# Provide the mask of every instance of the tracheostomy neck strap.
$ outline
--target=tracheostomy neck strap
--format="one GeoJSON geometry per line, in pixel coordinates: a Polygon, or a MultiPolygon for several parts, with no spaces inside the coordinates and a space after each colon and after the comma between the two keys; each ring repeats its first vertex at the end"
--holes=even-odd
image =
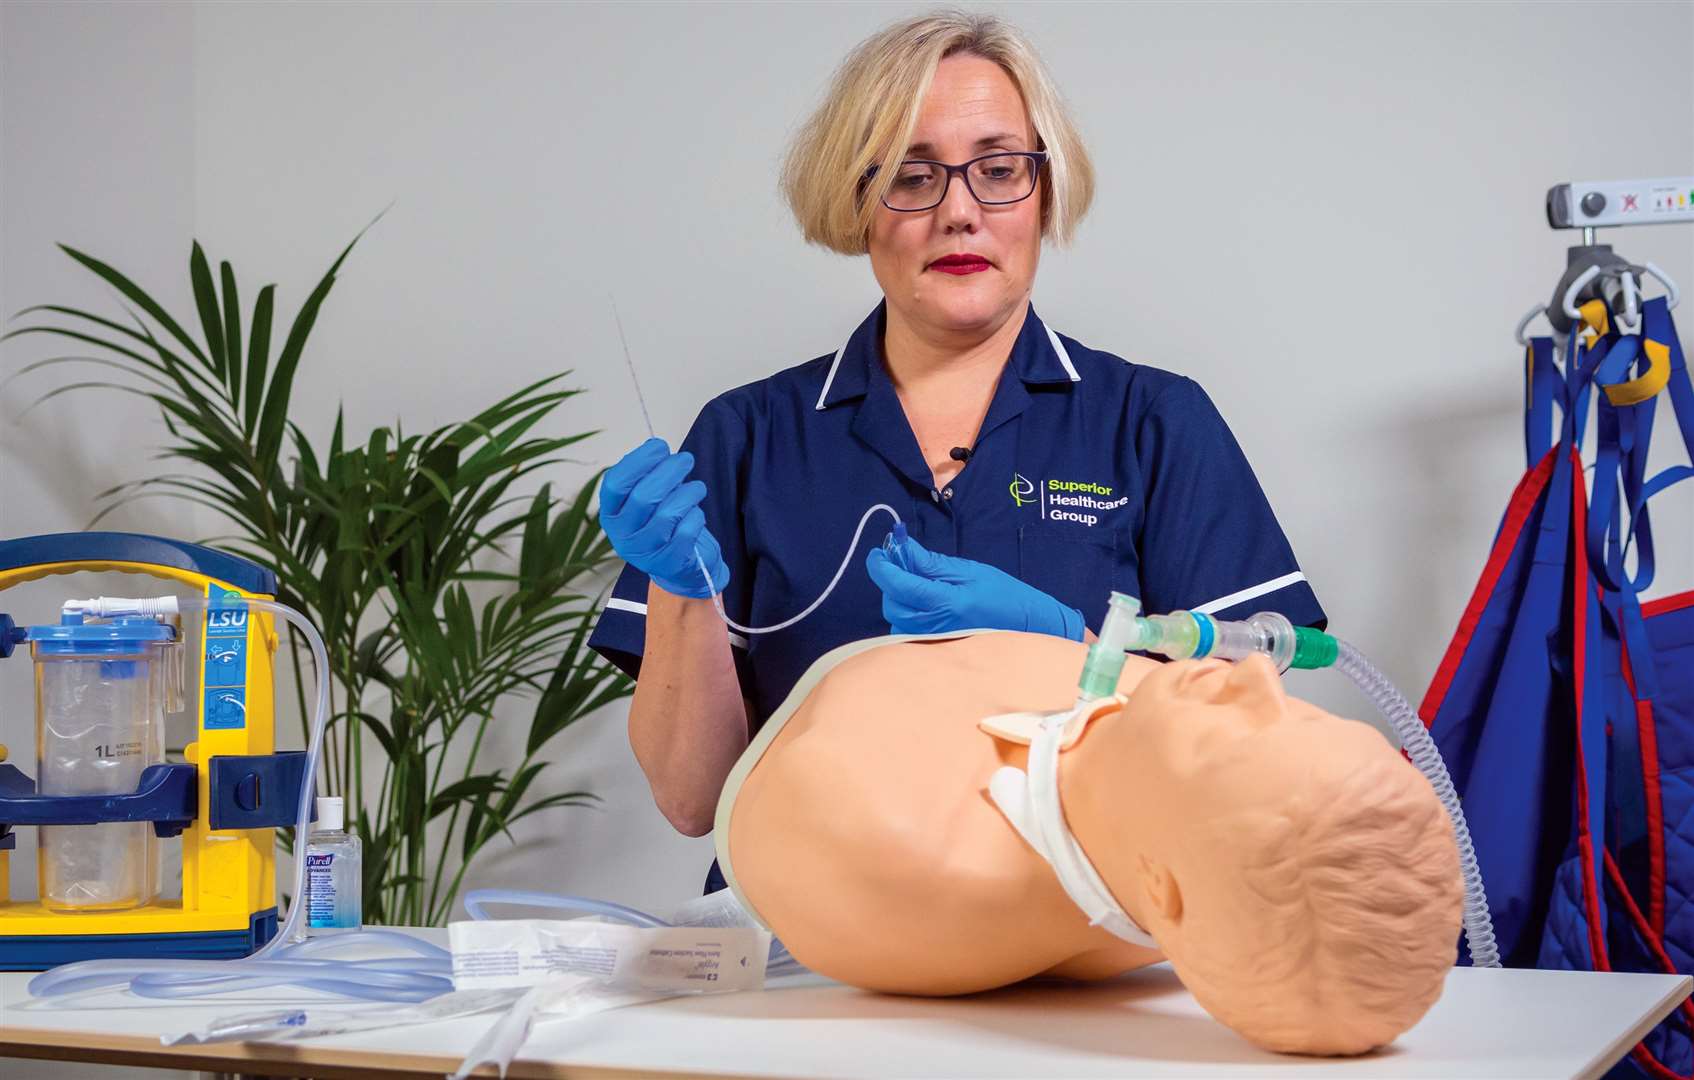
{"type": "Polygon", "coordinates": [[[1058,790],[1059,754],[1068,722],[1079,711],[1098,706],[1097,702],[1046,717],[1031,738],[1027,774],[1012,766],[1002,767],[991,777],[989,790],[994,802],[1026,842],[1051,865],[1063,889],[1088,917],[1091,925],[1101,926],[1122,940],[1148,948],[1158,948],[1157,942],[1131,919],[1113,897],[1066,824],[1058,790]]]}

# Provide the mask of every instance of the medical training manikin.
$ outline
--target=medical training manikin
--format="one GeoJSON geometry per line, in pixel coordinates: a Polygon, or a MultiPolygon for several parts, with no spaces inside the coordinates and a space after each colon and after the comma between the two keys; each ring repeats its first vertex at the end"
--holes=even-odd
{"type": "Polygon", "coordinates": [[[1267,660],[1155,662],[1131,655],[1114,695],[1077,711],[1059,745],[1058,792],[1068,830],[1127,920],[1115,934],[1089,920],[1016,824],[1023,776],[997,771],[1027,768],[1034,712],[1070,709],[1086,646],[1043,635],[981,632],[942,640],[878,639],[843,647],[820,660],[742,756],[719,804],[716,835],[720,862],[740,901],[812,970],[862,988],[923,995],[967,994],[1042,975],[1098,980],[1166,959],[1206,1011],[1257,1045],[1281,1052],[1352,1055],[1386,1044],[1416,1023],[1438,998],[1455,957],[1463,895],[1452,826],[1428,781],[1376,731],[1288,696],[1267,660]]]}

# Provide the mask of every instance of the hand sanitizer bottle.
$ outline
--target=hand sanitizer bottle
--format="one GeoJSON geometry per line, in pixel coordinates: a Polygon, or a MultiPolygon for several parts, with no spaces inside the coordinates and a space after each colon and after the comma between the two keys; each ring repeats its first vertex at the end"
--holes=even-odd
{"type": "Polygon", "coordinates": [[[342,797],[319,797],[316,801],[318,818],[304,851],[307,871],[306,906],[306,931],[308,936],[318,936],[360,929],[362,922],[362,862],[359,836],[344,828],[344,803],[342,797]]]}

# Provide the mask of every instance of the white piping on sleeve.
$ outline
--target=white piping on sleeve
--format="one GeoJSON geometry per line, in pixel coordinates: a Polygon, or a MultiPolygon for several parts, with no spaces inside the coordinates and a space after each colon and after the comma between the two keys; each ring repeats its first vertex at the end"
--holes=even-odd
{"type": "MultiPolygon", "coordinates": [[[[604,607],[609,611],[613,610],[629,612],[645,618],[648,611],[647,603],[617,598],[610,598],[604,607]]],[[[749,647],[746,637],[725,629],[731,645],[745,650],[749,647]]]]}
{"type": "Polygon", "coordinates": [[[1297,583],[1307,580],[1303,572],[1295,571],[1219,598],[1191,609],[1196,613],[1210,614],[1268,594],[1297,583]]]}

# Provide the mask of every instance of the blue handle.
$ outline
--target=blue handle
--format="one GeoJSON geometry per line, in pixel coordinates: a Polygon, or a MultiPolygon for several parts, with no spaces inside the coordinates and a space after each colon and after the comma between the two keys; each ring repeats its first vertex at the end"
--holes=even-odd
{"type": "MultiPolygon", "coordinates": [[[[211,758],[209,764],[210,805],[208,811],[208,826],[214,830],[296,826],[301,786],[305,776],[306,751],[285,751],[267,755],[221,755],[211,758]]],[[[317,820],[314,804],[311,820],[317,820]]]]}
{"type": "Polygon", "coordinates": [[[0,572],[41,565],[95,562],[125,562],[163,566],[194,572],[257,595],[275,596],[277,588],[275,572],[238,556],[174,539],[138,534],[99,532],[88,532],[34,536],[0,541],[0,572]]]}
{"type": "MultiPolygon", "coordinates": [[[[33,781],[15,766],[0,763],[0,838],[6,838],[10,826],[73,825],[113,822],[151,822],[158,837],[177,836],[198,814],[196,767],[192,764],[155,764],[144,769],[135,793],[96,795],[39,795],[33,781]]],[[[305,778],[305,751],[288,751],[265,755],[221,755],[210,758],[208,825],[213,830],[294,826],[301,786],[305,778]]],[[[10,846],[0,839],[0,850],[10,846]]]]}
{"type": "Polygon", "coordinates": [[[37,795],[35,783],[15,766],[0,763],[0,821],[10,825],[73,825],[112,822],[151,822],[159,837],[176,836],[195,818],[197,809],[196,770],[193,764],[155,764],[143,770],[137,789],[134,793],[94,795],[37,795]]]}
{"type": "Polygon", "coordinates": [[[14,620],[9,614],[0,613],[0,659],[9,658],[17,645],[24,643],[27,639],[27,634],[25,630],[17,626],[14,620]]]}

